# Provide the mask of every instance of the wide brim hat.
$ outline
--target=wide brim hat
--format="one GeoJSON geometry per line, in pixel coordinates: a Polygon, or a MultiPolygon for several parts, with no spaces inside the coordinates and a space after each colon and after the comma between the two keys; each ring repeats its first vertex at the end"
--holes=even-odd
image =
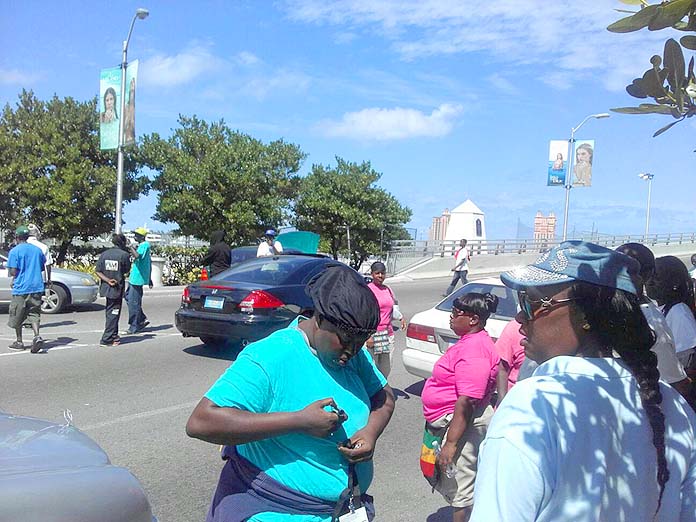
{"type": "Polygon", "coordinates": [[[523,290],[530,287],[540,287],[581,281],[586,283],[618,289],[634,294],[638,294],[638,277],[640,269],[639,263],[631,257],[599,245],[582,241],[565,241],[542,255],[532,264],[514,269],[501,274],[500,278],[505,285],[516,290],[523,290]]]}

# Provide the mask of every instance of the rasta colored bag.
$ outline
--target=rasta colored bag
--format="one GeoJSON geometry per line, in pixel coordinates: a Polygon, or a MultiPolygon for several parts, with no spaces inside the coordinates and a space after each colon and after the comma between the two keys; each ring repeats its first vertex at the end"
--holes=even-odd
{"type": "Polygon", "coordinates": [[[433,488],[437,484],[439,473],[436,464],[436,460],[440,450],[447,427],[441,428],[432,428],[426,421],[423,436],[420,458],[420,467],[424,477],[433,488]]]}

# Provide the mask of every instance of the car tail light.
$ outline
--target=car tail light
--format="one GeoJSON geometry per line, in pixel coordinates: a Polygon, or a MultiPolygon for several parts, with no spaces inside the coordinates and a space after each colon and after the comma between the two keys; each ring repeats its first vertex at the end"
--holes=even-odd
{"type": "Polygon", "coordinates": [[[201,271],[201,275],[200,280],[208,280],[209,278],[207,268],[203,267],[201,271]]]}
{"type": "Polygon", "coordinates": [[[190,304],[191,300],[189,287],[188,286],[184,288],[182,296],[181,301],[186,304],[190,304]]]}
{"type": "Polygon", "coordinates": [[[435,331],[433,327],[430,327],[412,323],[409,323],[406,334],[407,337],[418,340],[435,343],[436,342],[435,331]]]}
{"type": "Polygon", "coordinates": [[[279,299],[271,294],[261,290],[254,290],[247,295],[238,305],[242,312],[252,313],[256,309],[269,309],[284,306],[284,303],[279,299]]]}

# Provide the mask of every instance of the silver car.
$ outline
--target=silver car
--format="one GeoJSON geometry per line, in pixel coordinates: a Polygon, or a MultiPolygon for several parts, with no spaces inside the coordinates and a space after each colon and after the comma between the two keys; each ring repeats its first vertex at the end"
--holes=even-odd
{"type": "Polygon", "coordinates": [[[37,522],[55,521],[106,522],[156,522],[146,495],[140,483],[127,469],[112,465],[107,455],[97,443],[74,427],[34,418],[10,415],[0,412],[0,521],[37,522]]]}
{"type": "MultiPolygon", "coordinates": [[[[57,314],[69,305],[86,304],[92,303],[97,299],[98,285],[95,280],[89,273],[53,267],[51,273],[52,285],[42,303],[42,313],[51,314],[57,314]]],[[[0,305],[7,305],[11,300],[11,291],[7,265],[7,252],[0,251],[0,305]]]]}

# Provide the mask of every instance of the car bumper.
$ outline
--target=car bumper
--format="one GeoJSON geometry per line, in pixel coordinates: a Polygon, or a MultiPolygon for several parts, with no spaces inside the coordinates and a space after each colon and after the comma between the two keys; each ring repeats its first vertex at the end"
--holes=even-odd
{"type": "Polygon", "coordinates": [[[88,304],[96,301],[98,292],[98,285],[92,285],[88,286],[84,285],[71,285],[69,288],[72,304],[88,304]]]}
{"type": "Polygon", "coordinates": [[[270,317],[254,315],[244,315],[234,316],[193,311],[181,308],[175,312],[175,326],[184,336],[217,338],[221,339],[246,340],[250,342],[261,339],[273,332],[286,327],[296,318],[289,313],[270,317]]]}
{"type": "Polygon", "coordinates": [[[438,354],[428,353],[423,351],[410,348],[407,348],[402,351],[402,360],[407,372],[413,375],[424,378],[429,378],[432,374],[433,368],[435,364],[442,355],[443,354],[438,354]]]}

